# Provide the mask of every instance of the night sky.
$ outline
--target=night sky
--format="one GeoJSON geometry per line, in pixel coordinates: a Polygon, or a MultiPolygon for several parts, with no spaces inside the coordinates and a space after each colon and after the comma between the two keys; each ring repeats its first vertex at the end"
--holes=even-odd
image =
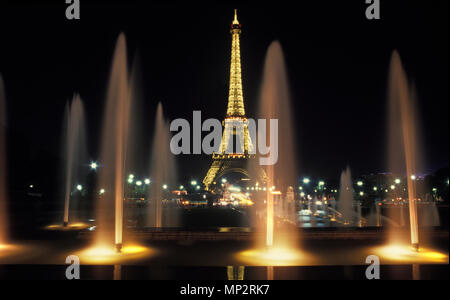
{"type": "MultiPolygon", "coordinates": [[[[426,173],[448,166],[448,1],[382,0],[381,21],[370,21],[365,18],[365,0],[301,1],[294,7],[292,1],[250,2],[225,2],[212,5],[194,1],[166,4],[143,1],[81,1],[81,20],[66,20],[64,1],[0,1],[0,71],[5,81],[9,130],[9,164],[12,186],[17,186],[41,177],[58,169],[64,108],[66,102],[76,92],[80,93],[85,105],[88,131],[88,146],[90,159],[97,160],[107,81],[116,38],[121,31],[126,34],[130,66],[136,57],[140,69],[141,115],[142,165],[147,165],[153,129],[153,118],[158,101],[162,101],[167,119],[192,118],[192,110],[201,110],[203,119],[214,117],[221,119],[225,116],[228,92],[231,39],[229,32],[234,7],[238,9],[239,20],[243,27],[241,38],[244,98],[248,117],[252,117],[256,111],[265,53],[272,40],[279,40],[284,50],[294,110],[300,174],[336,179],[346,165],[350,165],[354,174],[386,172],[386,104],[388,67],[392,50],[398,49],[409,77],[417,86],[426,154],[426,173]]],[[[179,156],[180,178],[203,178],[211,161],[210,156],[179,156]]]]}

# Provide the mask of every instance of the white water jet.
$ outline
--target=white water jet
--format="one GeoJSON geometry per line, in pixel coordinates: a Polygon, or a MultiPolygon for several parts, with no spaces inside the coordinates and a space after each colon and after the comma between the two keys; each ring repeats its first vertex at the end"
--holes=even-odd
{"type": "Polygon", "coordinates": [[[353,198],[353,188],[352,183],[351,172],[349,166],[341,174],[340,184],[339,195],[337,206],[337,210],[341,213],[344,223],[349,224],[353,222],[355,212],[353,206],[354,199],[353,198]]]}
{"type": "Polygon", "coordinates": [[[111,244],[111,233],[114,232],[114,243],[119,252],[121,250],[123,241],[123,204],[124,200],[125,168],[130,105],[131,99],[130,94],[128,69],[127,64],[127,58],[126,41],[123,32],[118,38],[113,58],[108,87],[105,114],[103,128],[101,155],[101,161],[104,167],[102,168],[99,180],[99,188],[105,189],[105,193],[99,197],[99,201],[97,211],[97,224],[98,228],[97,239],[97,243],[107,246],[111,244]]]}
{"type": "Polygon", "coordinates": [[[63,223],[66,227],[69,223],[70,201],[71,193],[75,184],[74,181],[77,177],[80,164],[84,161],[86,152],[84,116],[83,105],[80,96],[76,94],[73,98],[71,104],[67,103],[66,108],[65,117],[64,150],[63,156],[65,157],[65,189],[63,223]]]}

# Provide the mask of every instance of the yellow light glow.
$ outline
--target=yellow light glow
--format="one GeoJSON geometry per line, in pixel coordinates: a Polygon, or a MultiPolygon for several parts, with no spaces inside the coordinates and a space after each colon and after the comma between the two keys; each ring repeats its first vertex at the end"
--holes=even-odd
{"type": "Polygon", "coordinates": [[[79,253],[80,260],[85,263],[95,264],[108,263],[114,263],[121,262],[126,260],[135,259],[141,259],[155,254],[157,252],[155,250],[139,245],[129,245],[125,246],[121,249],[121,253],[117,253],[115,248],[112,246],[99,245],[87,249],[79,253]]]}
{"type": "Polygon", "coordinates": [[[79,222],[75,222],[77,223],[71,223],[66,226],[64,226],[60,224],[54,224],[46,226],[45,229],[50,230],[61,230],[65,231],[72,230],[79,230],[89,228],[91,225],[85,223],[79,222]]]}
{"type": "Polygon", "coordinates": [[[412,263],[448,263],[448,254],[443,253],[430,249],[424,248],[420,248],[419,252],[415,251],[412,247],[408,245],[393,244],[384,246],[374,249],[377,254],[382,259],[389,260],[397,262],[412,263]]]}
{"type": "Polygon", "coordinates": [[[248,264],[254,265],[271,266],[282,266],[299,265],[300,262],[305,259],[305,255],[299,251],[295,249],[291,249],[282,247],[265,248],[246,250],[238,253],[238,257],[243,260],[248,264]]]}

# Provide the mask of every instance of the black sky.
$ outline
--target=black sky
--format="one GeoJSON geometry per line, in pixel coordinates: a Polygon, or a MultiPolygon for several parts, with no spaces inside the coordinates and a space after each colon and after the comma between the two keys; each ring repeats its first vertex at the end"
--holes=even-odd
{"type": "MultiPolygon", "coordinates": [[[[2,1],[0,5],[0,71],[5,81],[10,132],[10,164],[16,184],[40,175],[33,170],[58,160],[64,105],[74,92],[80,93],[84,101],[89,131],[89,152],[92,159],[98,159],[98,146],[106,87],[114,45],[120,31],[126,33],[130,64],[138,52],[141,73],[142,105],[142,149],[145,157],[152,136],[153,118],[158,100],[163,103],[168,119],[181,118],[192,119],[192,110],[201,110],[205,119],[211,117],[224,118],[226,108],[231,40],[229,30],[234,8],[238,8],[243,30],[241,37],[244,95],[249,118],[255,113],[266,48],[274,40],[279,40],[284,50],[289,75],[298,141],[300,170],[302,174],[335,178],[348,163],[356,175],[386,171],[386,91],[389,60],[393,49],[399,50],[408,75],[417,85],[428,173],[448,164],[448,1],[382,0],[382,21],[368,21],[365,17],[365,0],[301,1],[294,7],[292,1],[203,3],[194,1],[167,4],[144,1],[81,1],[81,20],[71,21],[65,19],[65,5],[62,1],[2,1]],[[17,176],[25,172],[32,175],[17,176]]],[[[182,178],[196,177],[202,179],[210,162],[210,157],[179,157],[182,178]]]]}

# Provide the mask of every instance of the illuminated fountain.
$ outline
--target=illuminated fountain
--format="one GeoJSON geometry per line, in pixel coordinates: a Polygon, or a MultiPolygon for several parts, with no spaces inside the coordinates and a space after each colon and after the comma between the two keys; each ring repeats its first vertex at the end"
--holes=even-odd
{"type": "Polygon", "coordinates": [[[77,176],[80,163],[84,161],[85,155],[85,137],[84,114],[82,101],[78,94],[74,96],[71,104],[67,103],[65,114],[65,136],[64,153],[66,165],[65,166],[65,188],[64,215],[63,224],[66,228],[69,224],[70,199],[72,188],[74,183],[73,181],[77,176]]]}
{"type": "Polygon", "coordinates": [[[125,154],[127,142],[128,124],[130,104],[130,97],[129,80],[127,66],[127,58],[126,43],[124,34],[120,34],[118,38],[114,54],[107,93],[106,108],[104,119],[101,152],[101,160],[104,166],[101,171],[99,178],[99,188],[104,189],[104,193],[99,198],[97,208],[97,225],[96,244],[101,247],[106,247],[108,250],[113,241],[116,246],[117,251],[121,252],[123,241],[123,214],[125,154]],[[114,231],[114,239],[111,238],[114,231]]]}
{"type": "Polygon", "coordinates": [[[353,199],[353,190],[351,172],[349,166],[341,173],[340,184],[338,203],[338,210],[341,214],[343,221],[343,223],[347,225],[352,223],[354,218],[353,199]]]}
{"type": "Polygon", "coordinates": [[[279,191],[292,191],[289,187],[295,186],[297,173],[294,137],[291,112],[292,112],[288,84],[288,80],[281,45],[276,41],[269,46],[265,61],[263,80],[260,95],[259,118],[266,120],[266,141],[270,141],[269,119],[278,119],[277,139],[278,143],[278,160],[275,165],[266,166],[267,183],[266,190],[266,222],[260,222],[260,231],[265,233],[264,241],[258,241],[255,249],[242,252],[241,257],[249,263],[268,265],[286,265],[295,264],[305,257],[298,252],[297,235],[297,226],[286,219],[277,217],[274,212],[275,200],[283,198],[279,191]]]}
{"type": "Polygon", "coordinates": [[[415,93],[408,83],[398,52],[394,51],[391,60],[389,80],[389,168],[393,173],[402,174],[406,174],[409,205],[410,229],[410,242],[412,246],[404,245],[403,241],[404,237],[400,231],[391,230],[388,244],[374,249],[375,253],[381,257],[385,262],[408,263],[448,263],[448,253],[444,253],[428,248],[421,246],[419,250],[419,231],[418,216],[416,198],[416,174],[421,168],[422,159],[420,148],[420,135],[417,115],[415,109],[415,93]]]}
{"type": "Polygon", "coordinates": [[[8,211],[7,203],[8,199],[7,184],[6,182],[7,178],[6,151],[6,128],[7,124],[6,115],[6,103],[5,94],[2,76],[0,75],[0,249],[5,248],[8,240],[9,225],[8,218],[7,209],[8,211]]]}
{"type": "Polygon", "coordinates": [[[414,249],[419,250],[418,218],[416,196],[416,190],[415,175],[418,171],[422,162],[421,157],[418,120],[415,109],[415,94],[409,84],[398,53],[395,50],[391,58],[389,77],[389,93],[388,97],[389,105],[389,169],[394,173],[402,173],[406,174],[409,205],[411,243],[414,249]]]}
{"type": "Polygon", "coordinates": [[[158,103],[156,114],[151,159],[151,175],[152,183],[150,189],[150,197],[149,215],[150,217],[148,221],[149,226],[158,228],[165,227],[175,227],[179,224],[177,222],[176,209],[172,209],[169,204],[164,212],[165,219],[163,223],[163,200],[166,189],[174,184],[176,177],[176,171],[174,157],[170,149],[170,133],[169,126],[164,119],[162,103],[158,103]]]}
{"type": "Polygon", "coordinates": [[[100,172],[98,189],[103,191],[98,198],[97,209],[97,226],[94,246],[79,253],[81,261],[93,264],[116,263],[131,259],[138,259],[153,253],[151,249],[138,245],[129,244],[123,247],[123,213],[125,174],[127,160],[128,140],[129,118],[133,93],[131,89],[132,85],[128,74],[126,42],[124,34],[120,34],[117,41],[112,63],[107,93],[106,108],[104,119],[101,149],[101,159],[103,167],[100,172]]]}

